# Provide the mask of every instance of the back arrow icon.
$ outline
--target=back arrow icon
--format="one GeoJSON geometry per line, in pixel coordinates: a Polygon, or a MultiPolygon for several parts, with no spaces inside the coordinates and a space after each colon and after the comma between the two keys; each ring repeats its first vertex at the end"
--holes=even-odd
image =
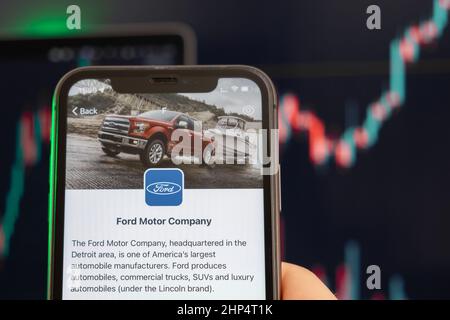
{"type": "Polygon", "coordinates": [[[75,116],[79,116],[78,115],[76,112],[76,111],[78,108],[79,107],[74,107],[76,108],[73,108],[72,112],[75,116]]]}

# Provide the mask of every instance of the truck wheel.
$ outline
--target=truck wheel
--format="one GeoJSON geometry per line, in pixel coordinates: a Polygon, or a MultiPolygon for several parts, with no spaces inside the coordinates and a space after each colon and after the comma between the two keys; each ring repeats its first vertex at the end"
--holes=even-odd
{"type": "Polygon", "coordinates": [[[146,167],[150,167],[159,165],[163,159],[166,151],[165,149],[165,145],[163,141],[159,139],[155,139],[148,142],[146,147],[143,152],[142,154],[141,152],[140,158],[143,163],[146,167]]]}
{"type": "Polygon", "coordinates": [[[115,156],[119,154],[120,152],[120,151],[103,146],[102,149],[103,152],[108,156],[114,157],[115,156]]]}
{"type": "Polygon", "coordinates": [[[203,151],[203,157],[202,166],[206,166],[212,168],[215,166],[215,147],[213,143],[211,143],[207,145],[203,151]]]}

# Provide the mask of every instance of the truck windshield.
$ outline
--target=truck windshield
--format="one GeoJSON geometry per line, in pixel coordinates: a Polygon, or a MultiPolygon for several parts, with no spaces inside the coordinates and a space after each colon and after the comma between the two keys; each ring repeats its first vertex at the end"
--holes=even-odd
{"type": "Polygon", "coordinates": [[[138,116],[142,117],[155,120],[165,121],[169,122],[169,121],[173,120],[178,113],[176,112],[165,110],[151,110],[153,111],[148,111],[143,113],[138,116]]]}
{"type": "Polygon", "coordinates": [[[234,129],[236,128],[240,129],[244,129],[245,123],[241,120],[235,118],[231,118],[223,117],[221,118],[220,118],[217,124],[218,127],[225,129],[234,129]]]}

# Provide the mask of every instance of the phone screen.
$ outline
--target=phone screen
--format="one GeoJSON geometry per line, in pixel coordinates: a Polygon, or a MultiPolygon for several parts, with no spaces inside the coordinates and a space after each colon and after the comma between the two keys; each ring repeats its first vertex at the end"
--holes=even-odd
{"type": "Polygon", "coordinates": [[[67,114],[64,210],[62,299],[266,299],[266,282],[263,177],[258,159],[262,153],[257,133],[262,127],[262,100],[260,87],[252,80],[243,78],[220,78],[215,89],[209,92],[136,94],[115,92],[109,79],[86,79],[77,82],[70,88],[67,99],[67,114]]]}

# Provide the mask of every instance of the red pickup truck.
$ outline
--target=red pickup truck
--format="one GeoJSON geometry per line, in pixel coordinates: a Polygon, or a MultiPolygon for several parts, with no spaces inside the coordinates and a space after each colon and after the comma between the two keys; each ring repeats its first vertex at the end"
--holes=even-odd
{"type": "Polygon", "coordinates": [[[173,148],[180,141],[172,141],[172,132],[176,129],[184,129],[191,138],[191,155],[196,154],[194,148],[195,144],[193,139],[197,136],[201,134],[202,148],[202,153],[208,145],[211,145],[212,139],[205,137],[201,131],[194,131],[194,125],[195,119],[183,113],[165,110],[152,110],[136,116],[108,115],[104,118],[100,129],[98,133],[98,139],[102,145],[102,149],[108,156],[115,156],[121,152],[132,154],[138,154],[145,167],[156,166],[161,163],[165,155],[170,156],[173,148]]]}

